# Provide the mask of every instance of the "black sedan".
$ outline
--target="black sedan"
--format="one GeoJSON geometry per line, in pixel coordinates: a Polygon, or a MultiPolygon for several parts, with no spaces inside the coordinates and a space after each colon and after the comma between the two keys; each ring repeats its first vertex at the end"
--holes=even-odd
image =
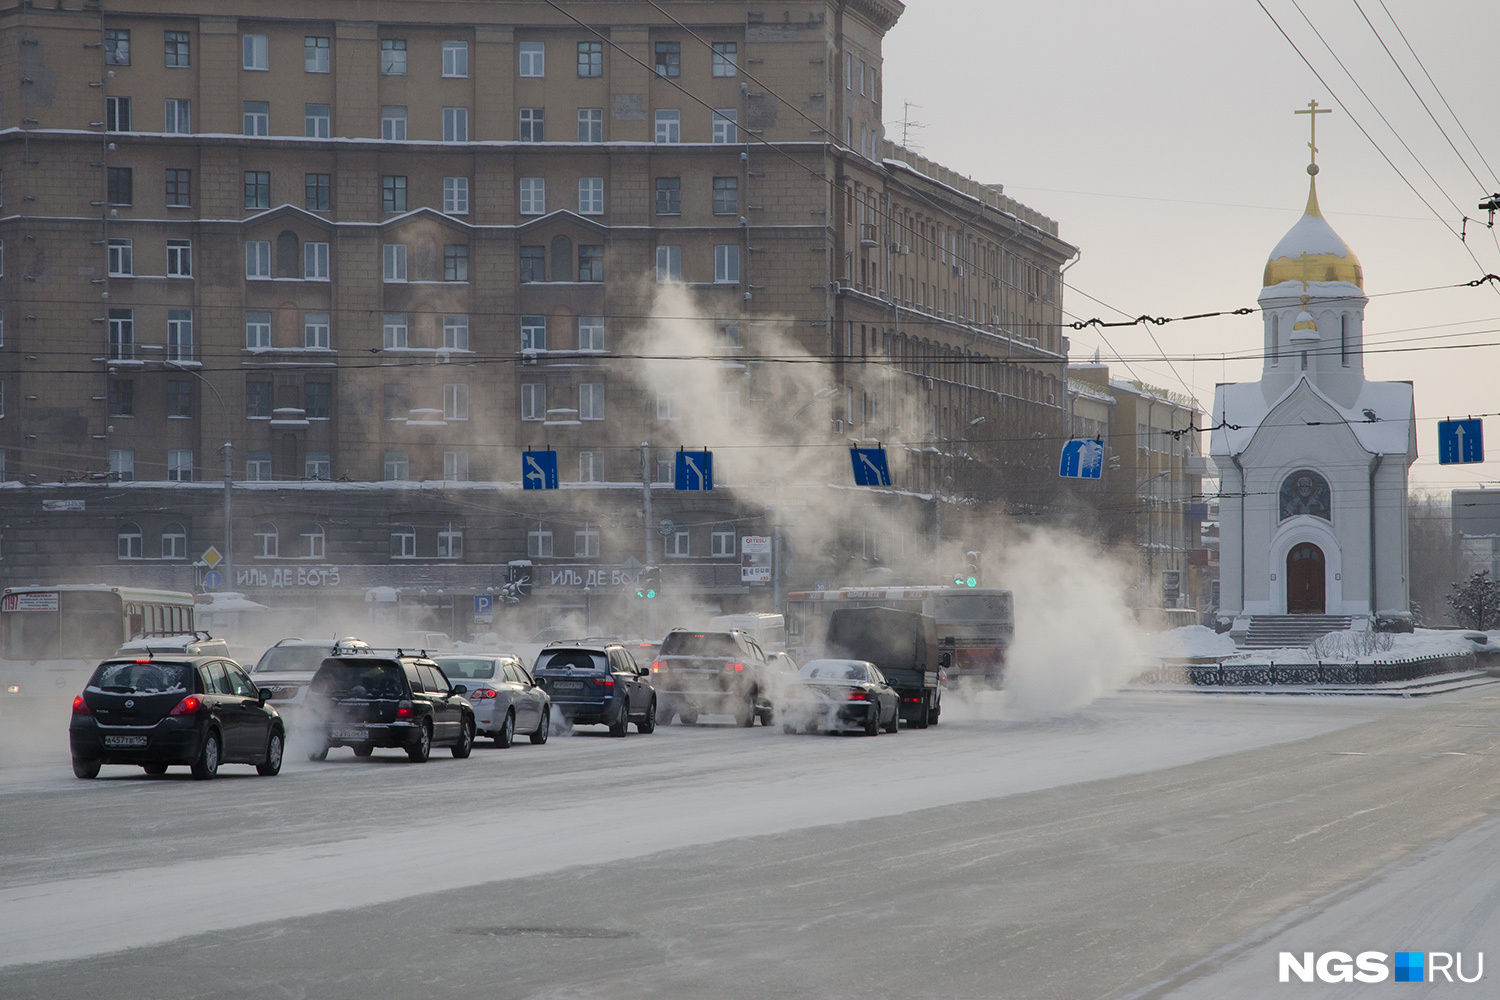
{"type": "Polygon", "coordinates": [[[899,732],[899,696],[875,665],[866,661],[835,659],[819,659],[806,663],[789,684],[778,706],[778,714],[782,717],[784,733],[793,733],[800,727],[807,732],[861,727],[867,735],[876,736],[882,728],[888,733],[899,732]]]}
{"type": "Polygon", "coordinates": [[[191,656],[159,660],[149,656],[106,660],[97,667],[82,694],[75,698],[70,728],[70,742],[74,774],[81,779],[95,778],[104,764],[140,765],[149,774],[162,774],[172,765],[187,765],[195,779],[211,779],[222,763],[251,764],[263,775],[276,775],[281,767],[286,736],[281,718],[239,665],[220,656],[191,656]]]}

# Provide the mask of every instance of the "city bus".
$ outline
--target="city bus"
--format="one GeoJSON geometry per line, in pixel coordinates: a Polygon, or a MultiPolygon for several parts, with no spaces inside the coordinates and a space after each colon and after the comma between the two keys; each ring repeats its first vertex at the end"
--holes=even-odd
{"type": "Polygon", "coordinates": [[[59,585],[5,588],[0,594],[0,698],[71,697],[81,691],[94,667],[130,639],[191,633],[194,628],[194,599],[192,594],[105,585],[59,585]]]}
{"type": "Polygon", "coordinates": [[[959,588],[948,586],[915,587],[845,588],[835,590],[792,592],[787,595],[786,623],[788,647],[799,662],[822,655],[829,613],[837,607],[880,607],[924,613],[937,620],[939,649],[948,654],[947,683],[954,684],[966,677],[998,686],[1003,677],[1007,651],[1014,637],[1013,595],[1008,590],[959,588]]]}

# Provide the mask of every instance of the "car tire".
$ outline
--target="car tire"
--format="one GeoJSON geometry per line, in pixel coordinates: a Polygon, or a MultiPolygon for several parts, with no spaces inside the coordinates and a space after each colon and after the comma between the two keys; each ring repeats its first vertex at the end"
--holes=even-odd
{"type": "Polygon", "coordinates": [[[808,734],[816,734],[819,730],[819,724],[816,722],[808,722],[804,728],[804,732],[808,734]]]}
{"type": "Polygon", "coordinates": [[[933,696],[930,709],[926,716],[928,725],[937,725],[939,721],[941,712],[941,694],[933,696]]]}
{"type": "Polygon", "coordinates": [[[687,726],[695,726],[698,720],[699,714],[695,707],[691,709],[685,710],[679,712],[679,720],[682,725],[687,726]]]}
{"type": "Polygon", "coordinates": [[[142,765],[143,770],[147,775],[158,776],[166,773],[168,766],[166,763],[158,762],[151,763],[142,765]]]}
{"type": "Polygon", "coordinates": [[[736,722],[739,727],[744,728],[752,728],[756,720],[755,693],[752,691],[742,709],[736,716],[736,722]]]}
{"type": "Polygon", "coordinates": [[[326,760],[330,748],[324,745],[321,749],[307,753],[309,761],[320,762],[326,760]]]}
{"type": "Polygon", "coordinates": [[[418,744],[407,748],[407,753],[410,760],[417,763],[425,762],[429,759],[432,747],[432,730],[430,721],[424,721],[421,725],[418,744]]]}
{"type": "Polygon", "coordinates": [[[221,752],[221,737],[218,731],[210,729],[204,739],[200,753],[191,765],[192,777],[197,780],[210,780],[215,776],[220,762],[221,752]]]}
{"type": "Polygon", "coordinates": [[[513,745],[515,729],[515,716],[513,710],[508,710],[501,726],[496,731],[493,738],[496,746],[507,749],[513,745]]]}
{"type": "Polygon", "coordinates": [[[474,739],[474,727],[472,723],[466,720],[461,724],[461,732],[459,741],[452,748],[452,754],[455,759],[466,759],[471,755],[474,739]]]}
{"type": "Polygon", "coordinates": [[[899,732],[900,722],[900,707],[899,700],[893,708],[891,719],[885,727],[885,733],[892,734],[899,732]]]}
{"type": "Polygon", "coordinates": [[[278,774],[283,763],[285,744],[283,733],[273,730],[269,736],[268,741],[265,761],[256,765],[258,774],[265,776],[274,776],[278,774]]]}
{"type": "Polygon", "coordinates": [[[543,711],[538,729],[528,737],[533,745],[542,745],[547,742],[550,732],[550,708],[543,711]]]}
{"type": "Polygon", "coordinates": [[[653,698],[648,707],[646,715],[644,719],[636,724],[637,732],[641,734],[649,734],[653,733],[656,727],[657,709],[657,701],[653,698]]]}
{"type": "Polygon", "coordinates": [[[762,726],[769,727],[773,725],[775,717],[774,707],[768,706],[759,713],[760,722],[762,726]]]}
{"type": "Polygon", "coordinates": [[[95,779],[99,773],[101,768],[101,762],[97,760],[91,760],[75,757],[72,760],[73,772],[78,779],[95,779]]]}
{"type": "Polygon", "coordinates": [[[797,726],[787,723],[782,726],[783,733],[789,735],[797,733],[797,726]]]}
{"type": "Polygon", "coordinates": [[[868,736],[876,736],[880,733],[881,725],[878,701],[872,708],[865,721],[864,726],[864,733],[868,736]]]}
{"type": "Polygon", "coordinates": [[[354,754],[357,758],[368,758],[372,756],[374,747],[368,744],[362,744],[351,747],[354,754]]]}
{"type": "Polygon", "coordinates": [[[918,729],[924,729],[928,728],[931,709],[931,705],[932,697],[930,691],[923,694],[923,701],[917,712],[915,717],[912,721],[912,725],[918,729]]]}
{"type": "Polygon", "coordinates": [[[617,723],[611,724],[609,728],[609,732],[612,737],[622,738],[626,736],[629,722],[629,703],[628,698],[623,701],[619,716],[617,723]]]}

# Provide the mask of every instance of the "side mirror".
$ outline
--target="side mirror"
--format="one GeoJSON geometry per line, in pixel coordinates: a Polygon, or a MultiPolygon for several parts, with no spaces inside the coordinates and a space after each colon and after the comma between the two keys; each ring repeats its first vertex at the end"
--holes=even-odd
{"type": "Polygon", "coordinates": [[[451,693],[458,695],[465,695],[468,690],[467,686],[462,684],[454,685],[451,689],[451,693]]]}
{"type": "Polygon", "coordinates": [[[268,688],[258,688],[258,701],[260,705],[265,706],[271,695],[271,690],[268,688]]]}

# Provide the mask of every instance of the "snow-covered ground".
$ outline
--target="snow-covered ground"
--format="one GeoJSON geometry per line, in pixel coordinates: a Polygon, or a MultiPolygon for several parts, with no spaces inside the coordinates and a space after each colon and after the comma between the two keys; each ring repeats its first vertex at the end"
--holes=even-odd
{"type": "Polygon", "coordinates": [[[1205,626],[1187,626],[1155,634],[1149,638],[1148,651],[1155,659],[1215,658],[1229,665],[1331,661],[1389,662],[1463,655],[1488,648],[1500,649],[1500,632],[1487,633],[1487,643],[1476,643],[1470,636],[1482,634],[1450,630],[1418,629],[1410,634],[1373,634],[1361,631],[1330,633],[1313,646],[1239,651],[1227,633],[1217,633],[1205,626]]]}

